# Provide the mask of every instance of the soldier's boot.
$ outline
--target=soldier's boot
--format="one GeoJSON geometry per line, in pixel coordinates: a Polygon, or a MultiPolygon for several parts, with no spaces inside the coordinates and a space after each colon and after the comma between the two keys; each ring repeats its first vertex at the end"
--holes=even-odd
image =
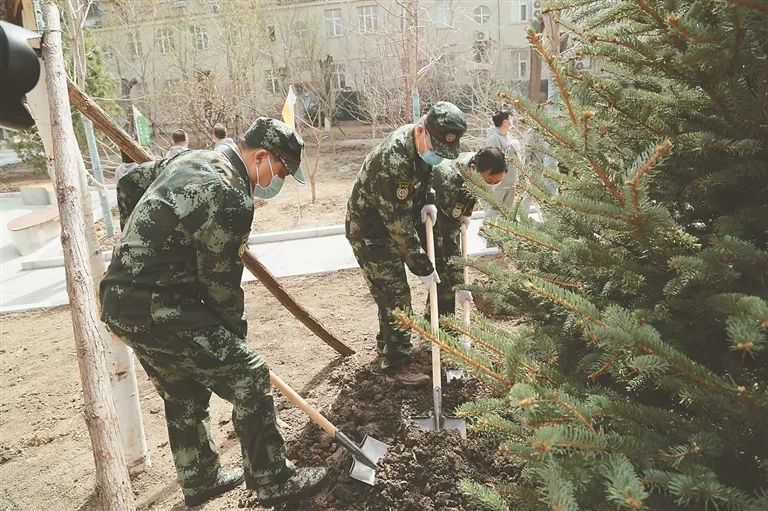
{"type": "Polygon", "coordinates": [[[264,485],[256,486],[260,506],[272,506],[276,504],[312,494],[319,490],[320,486],[327,474],[327,470],[323,467],[306,467],[298,468],[292,475],[280,482],[264,485]]]}
{"type": "Polygon", "coordinates": [[[417,369],[410,363],[404,365],[399,368],[392,374],[392,378],[401,385],[406,386],[420,386],[429,383],[430,377],[417,369]]]}
{"type": "Polygon", "coordinates": [[[243,483],[245,479],[243,467],[235,467],[228,469],[220,469],[215,482],[206,488],[201,488],[193,490],[183,490],[185,504],[190,507],[197,506],[217,496],[234,489],[243,483]]]}

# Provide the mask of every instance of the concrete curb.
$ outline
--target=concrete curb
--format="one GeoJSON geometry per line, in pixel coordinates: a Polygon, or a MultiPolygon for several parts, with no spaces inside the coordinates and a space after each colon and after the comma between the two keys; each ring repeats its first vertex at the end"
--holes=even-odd
{"type": "MultiPolygon", "coordinates": [[[[248,240],[249,246],[254,245],[323,237],[341,235],[345,234],[345,228],[343,224],[330,226],[304,229],[287,231],[281,231],[251,235],[248,240]]],[[[21,262],[21,271],[34,270],[64,266],[64,261],[63,256],[45,259],[25,261],[21,262]]],[[[112,255],[111,251],[105,251],[101,253],[106,262],[110,262],[112,255]]],[[[475,211],[472,216],[473,219],[477,219],[484,218],[484,212],[480,211],[475,211]]],[[[487,255],[485,252],[477,255],[487,255]]]]}

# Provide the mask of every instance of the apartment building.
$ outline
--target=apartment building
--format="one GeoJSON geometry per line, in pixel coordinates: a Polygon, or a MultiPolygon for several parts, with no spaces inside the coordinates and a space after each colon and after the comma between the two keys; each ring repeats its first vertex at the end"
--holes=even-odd
{"type": "Polygon", "coordinates": [[[420,71],[420,87],[430,84],[450,89],[464,87],[471,77],[481,76],[507,86],[522,88],[530,74],[530,50],[525,38],[526,30],[539,13],[540,0],[419,0],[415,2],[387,0],[118,0],[96,1],[89,19],[91,31],[108,56],[108,65],[124,84],[137,84],[130,92],[135,97],[147,97],[183,81],[212,76],[258,84],[264,95],[283,96],[289,83],[320,96],[325,92],[353,95],[363,91],[403,87],[408,71],[409,50],[415,47],[420,71]]]}

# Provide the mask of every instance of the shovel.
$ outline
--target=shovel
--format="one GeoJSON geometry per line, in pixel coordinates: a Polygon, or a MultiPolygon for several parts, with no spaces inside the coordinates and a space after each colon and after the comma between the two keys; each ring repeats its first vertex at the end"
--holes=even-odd
{"type": "Polygon", "coordinates": [[[359,446],[342,432],[336,428],[333,424],[307,402],[280,378],[277,374],[270,370],[270,380],[273,386],[293,404],[306,414],[311,420],[319,426],[343,447],[353,454],[353,462],[349,473],[351,477],[372,486],[375,482],[376,469],[379,459],[385,455],[391,446],[367,435],[359,446]]]}
{"type": "MultiPolygon", "coordinates": [[[[466,438],[466,424],[463,419],[444,417],[442,413],[442,381],[440,348],[433,342],[431,349],[432,367],[433,399],[434,408],[432,417],[413,417],[414,422],[423,429],[430,431],[440,431],[444,429],[455,429],[459,431],[462,438],[466,438]]],[[[436,335],[439,331],[439,326],[437,292],[437,283],[433,282],[429,292],[430,320],[432,333],[436,335]]],[[[427,215],[426,226],[427,255],[434,266],[435,258],[433,224],[431,217],[427,215]]]]}
{"type": "MultiPolygon", "coordinates": [[[[462,224],[460,237],[461,243],[461,256],[466,259],[468,252],[467,229],[466,224],[462,224]]],[[[463,370],[459,368],[446,369],[446,381],[449,382],[453,380],[460,380],[464,378],[465,374],[463,370]]],[[[461,303],[464,323],[468,326],[470,325],[471,307],[471,303],[467,302],[461,303]]],[[[463,269],[464,275],[464,281],[465,285],[469,283],[469,267],[465,265],[463,269]]],[[[468,349],[471,347],[470,341],[466,340],[461,343],[468,349]]]]}

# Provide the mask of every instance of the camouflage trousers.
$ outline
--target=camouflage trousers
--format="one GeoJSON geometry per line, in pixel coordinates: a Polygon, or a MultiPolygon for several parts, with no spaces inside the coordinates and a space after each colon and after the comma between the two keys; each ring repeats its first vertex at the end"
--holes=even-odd
{"type": "MultiPolygon", "coordinates": [[[[435,262],[435,267],[441,279],[441,283],[437,284],[438,315],[441,316],[451,314],[455,314],[455,288],[461,282],[457,282],[455,278],[456,270],[455,266],[449,261],[438,257],[435,262]]],[[[430,310],[429,303],[429,294],[426,301],[425,317],[429,319],[430,310]]]]}
{"type": "Polygon", "coordinates": [[[219,324],[203,329],[178,332],[128,333],[112,328],[134,351],[137,357],[165,403],[165,412],[170,444],[180,485],[185,494],[199,492],[215,482],[220,466],[219,455],[210,433],[209,403],[212,391],[233,404],[232,421],[241,444],[243,463],[247,484],[253,486],[272,483],[292,474],[296,469],[285,456],[284,442],[276,423],[276,418],[266,362],[243,340],[219,324]]]}
{"type": "MultiPolygon", "coordinates": [[[[434,231],[435,259],[435,268],[442,282],[437,285],[438,307],[439,316],[455,313],[455,288],[463,282],[463,267],[457,266],[451,258],[461,256],[460,236],[460,223],[442,217],[440,223],[436,225],[434,231]]],[[[426,252],[426,237],[425,228],[421,223],[417,228],[422,246],[426,252]]],[[[427,296],[425,317],[429,318],[429,298],[427,296]]]]}
{"type": "Polygon", "coordinates": [[[381,368],[390,373],[403,365],[410,359],[412,349],[410,332],[398,330],[393,323],[393,311],[398,308],[404,311],[411,311],[411,294],[403,261],[392,241],[388,239],[353,239],[349,240],[370,291],[378,308],[379,332],[377,336],[377,346],[382,353],[381,368]]]}

